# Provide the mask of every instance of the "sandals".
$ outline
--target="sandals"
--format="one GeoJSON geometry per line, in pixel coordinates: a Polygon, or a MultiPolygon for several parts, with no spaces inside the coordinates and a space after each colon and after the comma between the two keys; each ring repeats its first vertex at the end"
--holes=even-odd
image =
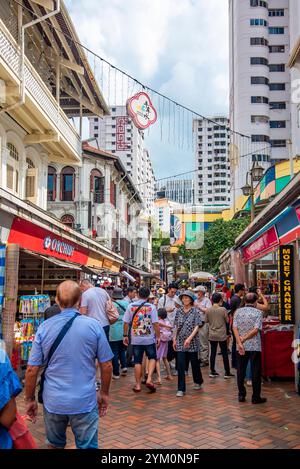
{"type": "Polygon", "coordinates": [[[156,392],[156,388],[154,384],[150,383],[146,383],[146,387],[148,388],[151,393],[155,393],[156,392]]]}
{"type": "Polygon", "coordinates": [[[132,389],[134,393],[140,393],[141,391],[141,389],[136,389],[138,388],[134,387],[132,389]]]}

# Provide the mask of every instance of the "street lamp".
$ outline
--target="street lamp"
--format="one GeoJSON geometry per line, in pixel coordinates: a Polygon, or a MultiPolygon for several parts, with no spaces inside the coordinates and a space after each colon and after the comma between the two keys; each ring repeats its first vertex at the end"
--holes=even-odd
{"type": "Polygon", "coordinates": [[[254,162],[252,167],[250,171],[247,172],[246,181],[246,185],[242,187],[242,191],[244,196],[249,197],[251,197],[251,222],[254,220],[255,216],[254,195],[255,191],[254,190],[254,182],[259,182],[261,179],[264,173],[264,168],[260,166],[259,166],[257,162],[254,162]],[[249,182],[249,175],[250,177],[250,185],[249,182]]]}

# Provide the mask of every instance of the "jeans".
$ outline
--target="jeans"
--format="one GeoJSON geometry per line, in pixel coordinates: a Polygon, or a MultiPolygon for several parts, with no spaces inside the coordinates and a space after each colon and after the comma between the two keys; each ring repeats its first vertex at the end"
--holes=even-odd
{"type": "Polygon", "coordinates": [[[213,373],[215,370],[215,363],[218,344],[220,345],[223,361],[225,372],[226,374],[230,374],[230,368],[228,356],[227,344],[227,340],[225,341],[210,341],[211,350],[210,361],[210,368],[213,373]]]}
{"type": "Polygon", "coordinates": [[[247,366],[250,359],[251,367],[253,392],[252,396],[252,400],[259,400],[261,396],[261,352],[255,351],[251,352],[246,352],[244,356],[237,353],[237,381],[239,393],[239,397],[246,397],[246,389],[244,384],[246,373],[247,366]]]}
{"type": "Polygon", "coordinates": [[[103,329],[105,333],[107,339],[109,342],[109,335],[110,325],[106,325],[108,326],[104,326],[103,329]]]}
{"type": "Polygon", "coordinates": [[[98,449],[98,432],[99,418],[98,405],[91,412],[79,414],[63,415],[50,413],[44,408],[44,417],[46,436],[48,443],[55,448],[62,449],[66,446],[66,430],[69,422],[74,435],[77,449],[98,449]]]}
{"type": "Polygon", "coordinates": [[[209,342],[208,338],[209,330],[209,325],[206,323],[201,327],[199,331],[200,351],[199,357],[201,361],[202,364],[207,364],[209,361],[209,342]]]}
{"type": "Polygon", "coordinates": [[[133,345],[134,364],[137,365],[142,365],[144,353],[145,353],[148,359],[151,360],[157,360],[156,346],[155,342],[154,344],[148,345],[133,345]]]}
{"type": "Polygon", "coordinates": [[[191,362],[192,371],[193,379],[194,383],[201,385],[203,382],[202,374],[201,371],[197,352],[177,352],[178,376],[178,390],[186,393],[186,388],[185,375],[187,359],[191,362]]]}
{"type": "Polygon", "coordinates": [[[252,380],[251,367],[251,362],[249,361],[247,366],[246,373],[246,379],[247,381],[251,381],[252,380]]]}
{"type": "Polygon", "coordinates": [[[126,363],[126,348],[124,345],[122,340],[120,341],[111,341],[110,344],[111,349],[114,355],[113,360],[112,358],[113,370],[113,375],[115,376],[119,376],[120,372],[119,360],[121,364],[121,369],[126,368],[127,364],[126,363]]]}

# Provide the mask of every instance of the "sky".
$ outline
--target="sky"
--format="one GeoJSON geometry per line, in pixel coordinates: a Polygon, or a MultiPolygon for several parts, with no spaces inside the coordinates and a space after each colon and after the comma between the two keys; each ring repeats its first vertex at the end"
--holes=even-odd
{"type": "MultiPolygon", "coordinates": [[[[147,85],[159,91],[178,102],[206,116],[221,115],[228,115],[228,50],[229,46],[228,31],[228,0],[69,0],[65,0],[81,42],[102,57],[147,85]]],[[[193,170],[195,166],[193,149],[181,148],[165,137],[161,138],[161,128],[158,120],[149,133],[145,133],[145,144],[151,156],[156,178],[167,177],[185,171],[193,170]]]]}

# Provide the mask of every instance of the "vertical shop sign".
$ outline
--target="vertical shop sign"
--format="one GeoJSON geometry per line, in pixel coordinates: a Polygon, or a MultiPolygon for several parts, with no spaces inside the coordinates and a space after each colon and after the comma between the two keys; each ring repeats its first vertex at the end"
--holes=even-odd
{"type": "Polygon", "coordinates": [[[293,245],[279,246],[279,318],[282,324],[295,324],[295,296],[294,273],[294,249],[293,245]]]}

